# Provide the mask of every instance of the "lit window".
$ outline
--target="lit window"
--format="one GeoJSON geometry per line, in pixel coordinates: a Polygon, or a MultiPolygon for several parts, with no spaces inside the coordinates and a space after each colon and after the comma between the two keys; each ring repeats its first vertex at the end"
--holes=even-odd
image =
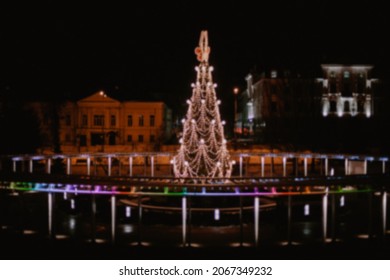
{"type": "Polygon", "coordinates": [[[277,78],[277,71],[276,70],[272,70],[271,73],[271,78],[277,78]]]}
{"type": "Polygon", "coordinates": [[[349,71],[345,71],[344,74],[344,78],[347,79],[351,76],[350,75],[349,71]]]}

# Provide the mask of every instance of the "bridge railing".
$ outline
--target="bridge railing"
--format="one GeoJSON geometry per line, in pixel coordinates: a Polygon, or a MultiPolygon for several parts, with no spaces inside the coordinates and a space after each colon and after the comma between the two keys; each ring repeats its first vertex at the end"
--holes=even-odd
{"type": "MultiPolygon", "coordinates": [[[[145,152],[143,153],[92,153],[37,155],[12,155],[0,157],[0,171],[18,173],[63,174],[114,176],[173,176],[171,160],[175,154],[168,152],[145,152]]],[[[233,176],[246,177],[276,177],[320,175],[327,176],[361,174],[383,174],[388,172],[388,164],[389,158],[384,156],[337,154],[300,153],[232,153],[231,158],[235,161],[233,176]]]]}

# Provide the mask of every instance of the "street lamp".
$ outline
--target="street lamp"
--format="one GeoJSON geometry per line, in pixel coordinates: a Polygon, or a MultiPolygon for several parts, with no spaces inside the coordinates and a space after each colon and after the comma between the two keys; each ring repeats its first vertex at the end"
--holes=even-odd
{"type": "Polygon", "coordinates": [[[236,132],[237,124],[237,100],[239,89],[238,87],[234,87],[233,91],[234,95],[234,137],[236,141],[237,137],[237,130],[236,132]]]}

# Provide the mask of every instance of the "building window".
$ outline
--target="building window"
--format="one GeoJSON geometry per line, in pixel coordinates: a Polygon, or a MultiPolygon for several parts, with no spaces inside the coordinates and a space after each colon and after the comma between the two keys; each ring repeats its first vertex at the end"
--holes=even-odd
{"type": "Polygon", "coordinates": [[[70,126],[71,124],[71,117],[68,113],[65,117],[65,124],[66,126],[70,126]]]}
{"type": "Polygon", "coordinates": [[[87,142],[86,135],[79,135],[79,145],[82,147],[87,146],[87,142]]]}
{"type": "Polygon", "coordinates": [[[83,116],[82,114],[82,126],[88,126],[88,116],[84,114],[83,116]]]}
{"type": "Polygon", "coordinates": [[[349,101],[345,101],[344,104],[344,112],[346,113],[350,113],[351,109],[350,106],[350,102],[349,101]]]}
{"type": "Polygon", "coordinates": [[[337,102],[335,100],[331,100],[330,103],[330,112],[332,113],[336,113],[337,109],[337,102]]]}
{"type": "Polygon", "coordinates": [[[359,100],[357,103],[357,109],[358,113],[364,113],[364,102],[365,104],[364,100],[359,100]]]}
{"type": "Polygon", "coordinates": [[[132,139],[132,135],[127,135],[127,142],[132,142],[133,140],[132,139]]]}
{"type": "Polygon", "coordinates": [[[365,93],[365,85],[366,83],[364,78],[363,75],[360,75],[358,79],[357,86],[357,92],[360,93],[365,93]]]}
{"type": "Polygon", "coordinates": [[[150,126],[153,127],[155,126],[155,116],[154,115],[150,115],[150,126]]]}
{"type": "Polygon", "coordinates": [[[70,134],[66,133],[68,134],[65,134],[65,142],[70,142],[71,141],[71,137],[70,134]]]}
{"type": "Polygon", "coordinates": [[[155,135],[151,134],[150,137],[150,142],[153,143],[155,142],[155,135]]]}
{"type": "Polygon", "coordinates": [[[103,145],[104,143],[104,133],[91,133],[91,145],[94,146],[99,145],[103,145]]]}
{"type": "Polygon", "coordinates": [[[347,80],[348,81],[344,81],[342,87],[343,90],[342,93],[343,96],[352,96],[352,86],[351,82],[347,80]]]}
{"type": "Polygon", "coordinates": [[[344,71],[344,79],[346,79],[350,78],[350,72],[348,71],[344,71]]]}
{"type": "Polygon", "coordinates": [[[116,116],[115,115],[111,115],[110,122],[111,126],[116,126],[116,116]]]}
{"type": "Polygon", "coordinates": [[[145,116],[141,115],[139,117],[139,126],[142,126],[140,127],[144,126],[144,117],[145,116]]]}
{"type": "Polygon", "coordinates": [[[94,126],[104,126],[104,115],[94,115],[94,126]]]}
{"type": "Polygon", "coordinates": [[[329,84],[329,92],[332,93],[336,93],[337,91],[337,85],[335,79],[332,79],[329,84]]]}
{"type": "Polygon", "coordinates": [[[127,121],[127,125],[130,127],[133,126],[133,120],[132,115],[128,115],[127,121]]]}
{"type": "Polygon", "coordinates": [[[108,139],[109,145],[116,145],[116,133],[112,131],[108,133],[108,139]]]}
{"type": "Polygon", "coordinates": [[[276,70],[272,70],[271,73],[271,78],[277,78],[277,71],[276,70]]]}
{"type": "Polygon", "coordinates": [[[142,143],[144,140],[144,139],[143,135],[138,135],[138,142],[142,143]]]}

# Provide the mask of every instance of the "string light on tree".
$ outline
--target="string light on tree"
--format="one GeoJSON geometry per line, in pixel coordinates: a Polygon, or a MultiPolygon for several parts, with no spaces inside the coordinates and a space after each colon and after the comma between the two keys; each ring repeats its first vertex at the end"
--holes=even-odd
{"type": "Polygon", "coordinates": [[[174,173],[176,177],[187,178],[201,177],[214,178],[227,178],[231,176],[233,161],[230,160],[230,156],[226,146],[227,141],[224,136],[224,127],[225,122],[221,120],[219,109],[220,100],[217,100],[215,89],[218,85],[213,82],[212,75],[213,67],[208,62],[210,51],[208,44],[208,36],[207,31],[202,31],[200,37],[199,46],[194,50],[200,65],[195,67],[196,75],[196,82],[191,84],[192,90],[192,95],[191,99],[187,100],[188,108],[186,116],[182,121],[183,127],[182,137],[179,142],[180,146],[177,154],[172,161],[174,173]]]}

